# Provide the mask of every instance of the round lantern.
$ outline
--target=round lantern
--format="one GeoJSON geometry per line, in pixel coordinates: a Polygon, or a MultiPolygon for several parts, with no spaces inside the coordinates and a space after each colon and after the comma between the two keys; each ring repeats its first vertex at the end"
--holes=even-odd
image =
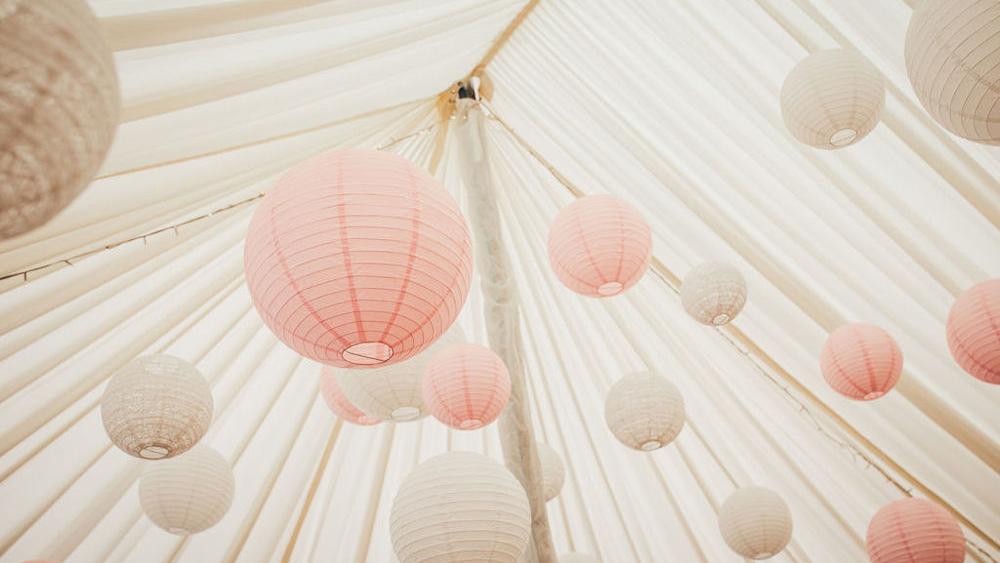
{"type": "Polygon", "coordinates": [[[432,177],[403,158],[386,152],[363,150],[334,150],[300,163],[284,175],[256,209],[246,239],[244,259],[245,276],[254,304],[267,326],[287,345],[305,357],[333,366],[363,368],[404,361],[430,345],[452,324],[467,296],[472,269],[471,242],[467,224],[455,201],[432,177]]]}
{"type": "Polygon", "coordinates": [[[747,288],[745,280],[739,270],[729,264],[714,262],[706,262],[692,269],[683,280],[680,292],[682,305],[689,315],[702,324],[717,326],[727,324],[742,310],[747,298],[747,288]]]}
{"type": "Polygon", "coordinates": [[[474,344],[453,344],[435,354],[431,359],[424,377],[422,387],[424,401],[434,417],[449,427],[464,430],[476,429],[489,424],[499,416],[509,399],[511,388],[511,381],[504,362],[490,349],[474,344]]]}
{"type": "Polygon", "coordinates": [[[652,451],[667,445],[675,439],[684,426],[685,410],[683,398],[678,388],[666,379],[648,372],[627,374],[613,385],[606,399],[605,416],[607,424],[617,439],[628,447],[643,451],[652,451]]]}
{"type": "Polygon", "coordinates": [[[340,386],[337,377],[329,366],[324,366],[321,371],[320,378],[320,391],[325,401],[333,413],[347,422],[364,426],[378,424],[381,420],[366,414],[348,400],[340,386]]]}
{"type": "Polygon", "coordinates": [[[638,210],[619,198],[609,195],[591,195],[579,199],[559,212],[551,227],[548,240],[548,253],[551,265],[559,280],[570,289],[582,295],[593,297],[604,297],[616,295],[635,285],[646,271],[651,257],[652,240],[650,228],[638,210]]]}
{"type": "Polygon", "coordinates": [[[816,51],[798,63],[786,77],[781,92],[781,108],[786,127],[797,140],[810,146],[823,149],[837,149],[856,143],[869,133],[878,124],[885,97],[885,80],[879,71],[865,58],[854,51],[843,49],[816,51]]]}
{"type": "Polygon", "coordinates": [[[402,483],[393,501],[390,516],[390,535],[394,550],[401,563],[424,563],[432,561],[475,561],[485,563],[514,563],[519,561],[529,542],[531,526],[531,516],[527,497],[521,485],[508,470],[488,457],[470,452],[451,452],[434,457],[420,464],[402,483]]]}
{"type": "Polygon", "coordinates": [[[159,527],[172,534],[183,535],[198,533],[216,524],[225,514],[231,505],[234,493],[234,478],[230,465],[223,456],[213,449],[203,445],[199,445],[184,454],[161,463],[149,464],[140,478],[139,489],[140,504],[145,514],[159,527]]]}
{"type": "Polygon", "coordinates": [[[738,554],[747,558],[757,560],[770,558],[784,549],[791,539],[793,524],[789,508],[778,494],[766,488],[750,486],[738,489],[723,504],[719,511],[719,527],[724,540],[729,547],[738,554]]]}
{"type": "Polygon", "coordinates": [[[570,552],[559,556],[558,563],[600,563],[600,560],[593,556],[586,554],[574,552],[570,552]]]}
{"type": "Polygon", "coordinates": [[[206,432],[211,422],[213,413],[213,400],[211,390],[200,372],[191,364],[179,358],[164,354],[154,354],[133,359],[110,379],[101,400],[101,414],[103,425],[111,441],[124,452],[143,459],[158,459],[176,456],[192,448],[206,432]]]}
{"type": "Polygon", "coordinates": [[[890,503],[879,510],[869,524],[866,541],[867,552],[872,563],[961,563],[965,558],[965,541],[959,525],[949,512],[931,501],[919,498],[908,498],[890,503]]]}
{"type": "Polygon", "coordinates": [[[537,451],[541,467],[543,483],[543,492],[546,502],[558,496],[565,481],[565,469],[561,458],[555,450],[546,444],[542,443],[537,443],[537,451]]]}
{"type": "Polygon", "coordinates": [[[894,339],[884,330],[876,326],[860,323],[855,323],[842,326],[830,334],[821,352],[820,359],[821,371],[825,380],[837,392],[849,398],[857,400],[871,400],[879,398],[892,389],[898,381],[902,372],[903,358],[899,347],[894,339]]]}
{"type": "Polygon", "coordinates": [[[0,239],[16,236],[43,224],[72,201],[89,183],[105,158],[119,120],[120,99],[114,60],[102,36],[99,23],[85,0],[25,0],[0,3],[0,93],[3,108],[0,112],[0,211],[0,239]]]}
{"type": "Polygon", "coordinates": [[[982,144],[1000,145],[1000,63],[1000,5],[994,0],[936,0],[922,2],[915,8],[908,27],[905,44],[905,62],[911,85],[924,108],[942,127],[959,136],[982,144]]]}
{"type": "Polygon", "coordinates": [[[987,383],[1000,384],[1000,279],[992,279],[976,285],[964,292],[951,308],[947,323],[947,341],[952,355],[960,366],[971,375],[987,383]]]}

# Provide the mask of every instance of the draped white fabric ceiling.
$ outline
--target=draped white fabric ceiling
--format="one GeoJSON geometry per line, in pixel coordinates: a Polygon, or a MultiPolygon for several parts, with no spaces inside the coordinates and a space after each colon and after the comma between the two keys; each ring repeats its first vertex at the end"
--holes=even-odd
{"type": "MultiPolygon", "coordinates": [[[[952,137],[927,118],[907,82],[901,49],[911,6],[905,0],[542,0],[488,67],[496,88],[487,138],[504,230],[520,289],[527,374],[536,438],[553,446],[566,460],[567,486],[547,507],[557,552],[588,551],[608,561],[739,561],[721,542],[716,509],[736,485],[760,484],[782,493],[796,521],[792,544],[774,561],[863,561],[865,528],[876,509],[903,493],[845,445],[853,445],[915,495],[932,494],[965,518],[970,562],[1000,558],[1000,414],[998,389],[964,374],[949,357],[943,333],[948,309],[961,290],[1000,272],[1000,151],[952,137]],[[573,195],[526,147],[585,193],[614,193],[641,207],[654,231],[654,256],[675,276],[708,258],[732,262],[749,281],[749,302],[735,324],[753,346],[687,318],[665,272],[651,272],[629,294],[602,302],[576,296],[558,284],[544,256],[547,225],[573,195]],[[856,146],[828,153],[799,145],[784,129],[777,100],[784,76],[808,51],[839,46],[858,48],[888,79],[883,124],[856,146]],[[890,330],[904,350],[905,372],[896,391],[874,403],[854,403],[829,390],[819,373],[817,356],[827,333],[846,321],[869,321],[890,330]],[[652,367],[678,384],[687,402],[688,425],[674,444],[649,455],[627,450],[614,440],[603,421],[604,393],[621,374],[652,367]]],[[[495,427],[473,432],[450,431],[435,421],[366,427],[338,423],[318,395],[318,367],[278,344],[252,308],[242,277],[242,243],[252,204],[64,264],[0,283],[0,560],[48,557],[68,561],[392,561],[386,516],[399,483],[418,461],[450,449],[471,449],[500,457],[495,427]],[[163,533],[142,515],[135,486],[142,464],[112,447],[101,427],[98,402],[107,378],[132,357],[159,350],[194,361],[212,384],[217,415],[205,440],[233,463],[237,486],[233,508],[216,527],[187,539],[163,533]]],[[[0,243],[0,274],[21,271],[184,221],[265,192],[280,172],[309,155],[337,146],[385,146],[428,168],[440,126],[434,97],[472,69],[526,2],[509,0],[91,0],[115,49],[124,95],[123,124],[99,177],[65,212],[32,233],[0,243]]],[[[451,134],[437,176],[463,201],[460,153],[451,134]]],[[[481,296],[475,289],[459,321],[468,335],[485,343],[481,296]]]]}

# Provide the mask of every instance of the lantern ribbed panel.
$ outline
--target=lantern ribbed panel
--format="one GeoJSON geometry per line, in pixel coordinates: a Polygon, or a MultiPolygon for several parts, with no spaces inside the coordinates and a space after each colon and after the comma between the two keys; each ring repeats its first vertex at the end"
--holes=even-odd
{"type": "Polygon", "coordinates": [[[404,480],[393,501],[390,517],[390,535],[395,552],[401,563],[461,562],[476,563],[514,563],[519,561],[529,542],[531,519],[527,497],[521,485],[508,470],[488,457],[470,452],[451,452],[434,457],[422,463],[404,480]]]}
{"type": "Polygon", "coordinates": [[[627,374],[613,385],[607,396],[605,408],[605,418],[610,429],[617,439],[630,448],[643,451],[651,451],[664,446],[673,441],[683,428],[685,419],[684,400],[679,390],[673,383],[662,377],[646,372],[627,374]]]}
{"type": "Polygon", "coordinates": [[[499,416],[510,398],[511,382],[507,369],[502,359],[489,349],[475,344],[454,344],[437,353],[432,357],[424,377],[423,386],[424,401],[434,417],[449,427],[464,430],[476,429],[489,424],[499,416]]]}
{"type": "Polygon", "coordinates": [[[734,551],[744,557],[756,560],[770,558],[784,549],[791,539],[793,524],[789,508],[778,494],[766,488],[750,486],[738,489],[723,504],[719,511],[719,528],[726,544],[734,551]]]}
{"type": "Polygon", "coordinates": [[[569,552],[559,556],[558,563],[601,563],[599,559],[591,555],[573,552],[569,552]]]}
{"type": "Polygon", "coordinates": [[[885,98],[885,78],[868,60],[858,53],[844,49],[816,51],[798,63],[786,77],[781,92],[781,108],[785,124],[790,133],[802,143],[821,149],[837,149],[856,143],[877,126],[885,98]]]}
{"type": "Polygon", "coordinates": [[[377,424],[382,420],[368,415],[351,403],[345,395],[339,384],[333,368],[324,365],[320,373],[320,390],[324,400],[335,415],[348,422],[365,426],[377,424]]]}
{"type": "Polygon", "coordinates": [[[541,465],[543,484],[543,492],[546,502],[558,496],[564,484],[565,478],[565,469],[562,459],[556,451],[545,443],[536,443],[537,451],[541,465]]]}
{"type": "Polygon", "coordinates": [[[933,502],[920,498],[908,498],[889,503],[878,511],[869,524],[866,541],[867,552],[872,563],[962,563],[966,553],[964,536],[954,517],[944,509],[933,502]]]}
{"type": "Polygon", "coordinates": [[[908,27],[905,44],[905,62],[911,85],[924,108],[941,126],[959,136],[978,143],[1000,145],[1000,63],[1000,4],[995,0],[925,0],[915,8],[908,27]]]}
{"type": "Polygon", "coordinates": [[[231,505],[234,493],[234,477],[228,461],[215,450],[203,445],[199,445],[182,455],[162,462],[147,464],[139,481],[139,496],[142,509],[154,524],[172,534],[183,535],[198,533],[215,525],[225,514],[231,505]]]}
{"type": "Polygon", "coordinates": [[[963,293],[951,308],[947,323],[947,341],[952,355],[958,364],[967,372],[980,380],[994,384],[1000,384],[1000,279],[992,279],[976,285],[963,293]]]}
{"type": "Polygon", "coordinates": [[[605,297],[618,294],[635,285],[644,274],[650,261],[652,245],[651,230],[639,211],[621,199],[610,195],[592,195],[581,198],[561,210],[551,226],[548,241],[548,253],[551,265],[559,280],[574,292],[590,297],[605,297]]]}
{"type": "Polygon", "coordinates": [[[101,400],[102,423],[111,441],[124,452],[145,459],[158,459],[176,456],[192,448],[206,432],[211,422],[213,413],[213,399],[211,390],[200,372],[191,364],[179,358],[164,354],[154,354],[133,359],[109,380],[101,400]]]}
{"type": "Polygon", "coordinates": [[[746,282],[739,270],[729,264],[714,262],[706,262],[692,269],[683,280],[680,292],[682,304],[689,315],[702,324],[711,325],[724,325],[736,317],[745,305],[747,294],[746,282]]]}
{"type": "Polygon", "coordinates": [[[246,239],[244,266],[247,283],[257,309],[267,326],[287,345],[307,358],[338,367],[370,367],[403,361],[427,347],[452,324],[468,293],[472,269],[471,240],[466,222],[453,198],[428,174],[401,157],[385,152],[365,150],[334,150],[294,166],[277,183],[255,212],[246,239]]]}
{"type": "Polygon", "coordinates": [[[16,0],[0,4],[0,129],[0,240],[24,233],[44,223],[70,203],[90,182],[105,158],[119,121],[120,97],[114,61],[95,16],[85,0],[16,0]]]}
{"type": "Polygon", "coordinates": [[[821,352],[820,359],[821,371],[825,380],[837,392],[849,398],[857,400],[871,400],[879,398],[892,389],[898,381],[902,372],[903,358],[899,346],[889,333],[879,327],[862,323],[852,323],[840,327],[830,334],[821,352]]]}

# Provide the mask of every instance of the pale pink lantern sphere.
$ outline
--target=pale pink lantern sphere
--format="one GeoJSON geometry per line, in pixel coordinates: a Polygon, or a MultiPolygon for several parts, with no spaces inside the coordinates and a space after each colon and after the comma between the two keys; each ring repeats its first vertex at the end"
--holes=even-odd
{"type": "Polygon", "coordinates": [[[307,358],[338,367],[373,367],[402,361],[425,349],[451,325],[467,297],[472,269],[471,241],[467,224],[453,198],[431,176],[400,156],[373,150],[333,150],[296,165],[279,180],[254,213],[246,240],[244,259],[245,276],[254,304],[266,324],[285,344],[307,358]]]}
{"type": "Polygon", "coordinates": [[[903,359],[899,346],[889,333],[879,327],[862,323],[853,323],[842,326],[830,334],[821,352],[820,365],[823,376],[830,386],[839,393],[849,398],[857,400],[872,400],[881,397],[895,386],[901,375],[903,359]]]}
{"type": "Polygon", "coordinates": [[[332,368],[328,366],[323,366],[320,376],[320,388],[322,396],[333,413],[345,421],[355,424],[366,426],[377,424],[382,421],[376,418],[367,415],[350,402],[344,394],[338,383],[332,368]]]}
{"type": "Polygon", "coordinates": [[[551,227],[548,240],[548,255],[553,269],[561,282],[576,293],[592,297],[606,297],[616,295],[635,285],[646,271],[651,257],[652,241],[650,228],[638,210],[621,199],[610,195],[591,195],[579,199],[559,212],[551,227]]]}
{"type": "Polygon", "coordinates": [[[965,546],[963,534],[954,517],[942,507],[928,500],[920,498],[908,498],[889,503],[878,511],[869,524],[866,542],[867,552],[872,563],[961,563],[965,558],[965,546]]]}
{"type": "Polygon", "coordinates": [[[950,312],[947,323],[947,341],[952,355],[958,364],[971,375],[987,383],[1000,384],[1000,279],[993,279],[978,284],[967,290],[957,299],[950,312]]]}
{"type": "Polygon", "coordinates": [[[498,417],[509,400],[511,388],[511,382],[505,363],[490,349],[475,344],[454,344],[435,354],[428,366],[422,384],[424,400],[432,415],[449,427],[464,430],[476,429],[489,424],[498,417]]]}

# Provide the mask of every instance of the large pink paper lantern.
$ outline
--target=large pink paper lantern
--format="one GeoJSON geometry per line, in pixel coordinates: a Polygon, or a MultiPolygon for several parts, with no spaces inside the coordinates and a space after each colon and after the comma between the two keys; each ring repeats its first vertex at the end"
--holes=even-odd
{"type": "Polygon", "coordinates": [[[952,356],[963,369],[980,380],[994,384],[1000,384],[1000,279],[993,279],[978,284],[964,292],[953,305],[947,321],[947,340],[952,356]]]}
{"type": "Polygon", "coordinates": [[[476,429],[489,424],[498,417],[509,400],[511,388],[510,378],[504,362],[490,349],[475,344],[455,344],[439,352],[431,360],[423,379],[423,392],[424,400],[432,415],[449,427],[464,430],[476,429]]]}
{"type": "Polygon", "coordinates": [[[650,228],[638,210],[619,198],[609,195],[591,195],[579,199],[559,212],[551,227],[548,240],[548,255],[553,269],[561,282],[576,293],[592,297],[606,297],[616,295],[635,285],[646,271],[651,257],[652,240],[650,228]]]}
{"type": "Polygon", "coordinates": [[[467,297],[472,269],[471,242],[467,224],[453,198],[427,173],[397,155],[372,150],[334,150],[300,163],[285,174],[261,202],[252,219],[246,241],[244,259],[245,275],[254,304],[266,324],[283,342],[303,356],[337,367],[371,367],[403,361],[427,347],[451,325],[467,297]]]}
{"type": "Polygon", "coordinates": [[[867,552],[872,563],[961,563],[965,558],[965,546],[963,534],[958,524],[949,512],[931,501],[920,498],[907,498],[890,503],[879,510],[869,524],[866,541],[867,552]]]}
{"type": "Polygon", "coordinates": [[[338,384],[336,376],[331,367],[324,366],[321,372],[320,390],[325,401],[333,413],[345,421],[355,424],[365,426],[378,424],[381,420],[368,416],[349,401],[338,384]]]}
{"type": "Polygon", "coordinates": [[[860,323],[854,323],[842,326],[830,334],[821,352],[820,365],[823,376],[830,386],[839,393],[849,398],[857,400],[872,400],[881,397],[895,386],[901,375],[903,360],[901,351],[895,340],[884,330],[876,326],[860,323]]]}

